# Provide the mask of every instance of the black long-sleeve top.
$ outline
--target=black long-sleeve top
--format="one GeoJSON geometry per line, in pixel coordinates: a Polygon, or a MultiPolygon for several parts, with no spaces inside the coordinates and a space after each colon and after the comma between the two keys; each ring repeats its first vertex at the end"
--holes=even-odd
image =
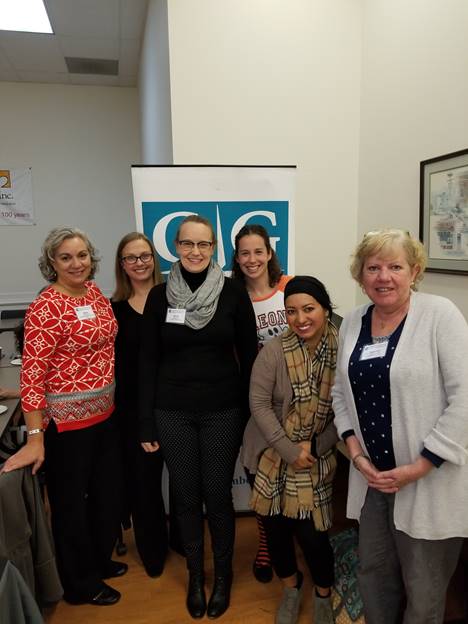
{"type": "MultiPolygon", "coordinates": [[[[255,316],[250,300],[243,284],[231,279],[226,278],[220,294],[216,311],[209,323],[201,329],[195,330],[187,326],[165,322],[168,306],[165,283],[155,286],[149,293],[143,315],[142,343],[139,362],[139,400],[140,438],[141,442],[157,440],[155,428],[154,409],[180,410],[189,412],[210,411],[233,407],[242,407],[248,418],[248,394],[251,369],[257,353],[257,340],[255,316]]],[[[193,289],[198,286],[189,282],[189,286],[193,289]]]]}
{"type": "Polygon", "coordinates": [[[128,417],[135,417],[134,425],[136,429],[137,402],[138,382],[139,382],[138,363],[141,340],[143,316],[132,307],[126,299],[118,302],[111,301],[114,314],[118,324],[118,332],[115,343],[115,379],[116,383],[115,396],[115,404],[118,411],[128,411],[128,417]]]}

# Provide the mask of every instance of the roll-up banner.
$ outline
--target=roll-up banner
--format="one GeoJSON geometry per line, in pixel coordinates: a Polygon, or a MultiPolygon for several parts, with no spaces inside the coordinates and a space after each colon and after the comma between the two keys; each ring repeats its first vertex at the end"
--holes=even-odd
{"type": "Polygon", "coordinates": [[[0,164],[0,225],[30,225],[34,224],[34,216],[31,168],[17,168],[13,169],[1,168],[0,164]]]}
{"type": "MultiPolygon", "coordinates": [[[[134,165],[132,171],[134,202],[137,229],[145,233],[154,242],[162,272],[168,273],[173,262],[177,260],[174,243],[176,232],[183,218],[191,214],[198,214],[210,220],[214,227],[218,241],[214,258],[227,274],[231,269],[235,235],[245,224],[254,223],[264,226],[270,236],[271,246],[276,250],[284,274],[294,274],[294,203],[296,168],[292,166],[240,166],[184,165],[162,166],[134,165]]],[[[234,504],[237,511],[247,511],[250,494],[243,469],[238,460],[233,481],[233,492],[234,504]]]]}

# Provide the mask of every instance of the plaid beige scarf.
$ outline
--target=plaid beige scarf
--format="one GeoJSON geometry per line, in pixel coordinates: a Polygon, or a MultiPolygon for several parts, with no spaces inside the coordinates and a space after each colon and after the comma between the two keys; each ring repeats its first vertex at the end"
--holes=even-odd
{"type": "MultiPolygon", "coordinates": [[[[303,519],[312,516],[317,530],[326,530],[332,525],[332,511],[331,507],[332,481],[336,466],[335,450],[330,450],[313,464],[312,468],[297,470],[282,460],[277,451],[269,447],[263,452],[258,465],[251,502],[251,508],[261,515],[275,515],[281,513],[287,517],[303,519]]],[[[331,391],[335,376],[337,345],[337,328],[329,321],[312,358],[307,347],[291,329],[281,337],[284,354],[293,391],[293,399],[284,426],[287,436],[294,442],[309,441],[314,434],[320,434],[333,418],[331,391]]]]}

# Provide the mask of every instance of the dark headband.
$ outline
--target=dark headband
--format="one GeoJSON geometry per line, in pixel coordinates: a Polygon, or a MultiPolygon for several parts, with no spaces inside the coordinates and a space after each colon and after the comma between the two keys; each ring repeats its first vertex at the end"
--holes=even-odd
{"type": "Polygon", "coordinates": [[[307,294],[313,297],[322,307],[328,311],[331,316],[332,312],[332,307],[329,295],[324,285],[317,279],[311,276],[295,276],[287,283],[284,292],[284,302],[290,296],[294,294],[307,294]]]}

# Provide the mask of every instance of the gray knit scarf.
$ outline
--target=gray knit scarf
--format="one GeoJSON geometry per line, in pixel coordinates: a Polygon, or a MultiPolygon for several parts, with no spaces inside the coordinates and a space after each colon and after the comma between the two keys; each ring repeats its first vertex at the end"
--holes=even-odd
{"type": "Polygon", "coordinates": [[[197,330],[203,328],[210,322],[216,311],[220,294],[224,284],[224,274],[218,264],[211,259],[206,278],[198,289],[192,292],[183,277],[180,268],[180,261],[173,264],[168,277],[166,287],[166,295],[168,302],[170,308],[186,309],[185,324],[193,329],[197,330]]]}

